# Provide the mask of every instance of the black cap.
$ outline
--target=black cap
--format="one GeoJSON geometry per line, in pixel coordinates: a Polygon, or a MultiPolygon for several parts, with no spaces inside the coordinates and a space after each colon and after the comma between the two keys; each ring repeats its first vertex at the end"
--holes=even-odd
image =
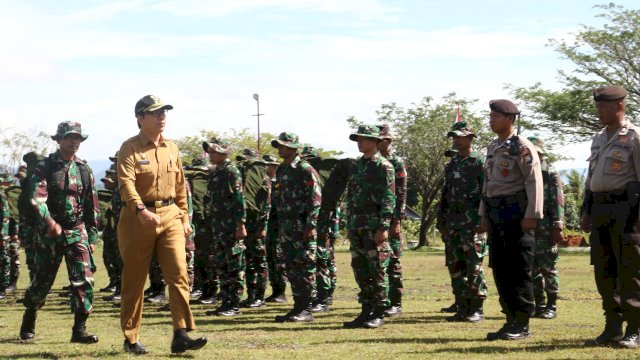
{"type": "Polygon", "coordinates": [[[509,100],[503,99],[499,99],[495,100],[490,100],[489,105],[490,109],[503,114],[508,115],[516,115],[520,114],[520,112],[514,103],[509,100]]]}
{"type": "Polygon", "coordinates": [[[614,101],[622,99],[626,97],[628,93],[625,88],[620,86],[608,85],[606,86],[602,86],[598,87],[593,90],[593,98],[595,102],[608,101],[614,101]]]}

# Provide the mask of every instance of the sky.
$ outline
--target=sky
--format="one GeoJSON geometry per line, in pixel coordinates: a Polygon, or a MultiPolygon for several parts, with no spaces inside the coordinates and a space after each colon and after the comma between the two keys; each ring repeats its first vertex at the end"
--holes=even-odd
{"type": "MultiPolygon", "coordinates": [[[[364,122],[375,122],[379,105],[394,102],[406,108],[428,96],[438,99],[453,91],[465,98],[478,99],[478,110],[486,110],[489,99],[511,97],[504,85],[527,86],[539,81],[547,88],[558,88],[557,69],[572,70],[572,64],[562,58],[548,46],[549,39],[570,39],[583,25],[599,26],[602,22],[593,6],[605,1],[577,0],[487,0],[483,1],[431,0],[216,0],[0,1],[0,100],[0,127],[24,131],[38,129],[53,134],[59,121],[80,121],[89,138],[80,148],[79,156],[90,161],[104,160],[118,149],[121,143],[138,132],[133,109],[138,98],[153,93],[175,109],[168,113],[165,136],[172,138],[199,134],[200,130],[256,129],[256,102],[251,95],[260,94],[261,131],[276,134],[286,130],[297,133],[303,143],[354,154],[357,146],[347,138],[350,131],[345,120],[352,115],[364,122]]],[[[584,168],[589,144],[574,144],[555,150],[576,158],[556,164],[558,168],[584,168]]],[[[631,9],[637,0],[616,2],[631,9]]]]}

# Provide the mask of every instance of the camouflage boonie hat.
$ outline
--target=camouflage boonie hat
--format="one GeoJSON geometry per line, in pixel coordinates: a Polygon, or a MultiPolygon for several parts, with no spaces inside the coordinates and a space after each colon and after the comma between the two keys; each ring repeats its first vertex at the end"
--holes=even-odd
{"type": "Polygon", "coordinates": [[[281,132],[277,138],[272,140],[271,143],[272,147],[277,148],[280,146],[283,146],[295,149],[299,148],[299,138],[296,134],[289,132],[281,132]]]}
{"type": "Polygon", "coordinates": [[[230,150],[230,145],[228,142],[214,137],[208,142],[204,142],[203,141],[202,146],[205,152],[210,153],[210,151],[213,151],[217,153],[224,154],[229,154],[230,150]]]}
{"type": "Polygon", "coordinates": [[[544,148],[544,141],[543,139],[538,137],[539,136],[531,136],[526,138],[534,145],[534,147],[538,153],[546,156],[548,154],[544,148]]]}
{"type": "Polygon", "coordinates": [[[70,134],[76,134],[80,135],[83,141],[87,139],[89,135],[82,134],[81,125],[80,123],[71,121],[67,121],[59,123],[58,125],[56,134],[51,136],[51,140],[57,141],[62,139],[66,136],[70,134]]]}
{"type": "Polygon", "coordinates": [[[304,145],[302,150],[301,155],[302,158],[315,157],[319,157],[318,151],[313,146],[309,145],[304,145]]]}
{"type": "Polygon", "coordinates": [[[106,173],[107,175],[114,174],[117,172],[117,169],[115,164],[111,164],[109,168],[109,169],[106,170],[106,173]]]}
{"type": "Polygon", "coordinates": [[[263,155],[262,160],[263,158],[264,163],[268,165],[280,165],[280,163],[277,158],[273,155],[263,155]]]}
{"type": "Polygon", "coordinates": [[[151,112],[156,110],[163,109],[172,110],[173,106],[168,104],[164,104],[164,102],[157,97],[153,95],[146,95],[137,102],[135,106],[135,116],[140,115],[146,112],[151,112]]]}
{"type": "Polygon", "coordinates": [[[447,137],[451,137],[455,136],[458,137],[462,137],[471,136],[476,137],[475,133],[474,133],[472,128],[464,121],[460,121],[462,122],[457,122],[452,125],[451,130],[447,133],[447,137]]]}
{"type": "Polygon", "coordinates": [[[236,161],[252,160],[256,160],[258,159],[258,155],[256,151],[252,149],[244,149],[241,155],[237,155],[236,157],[236,161]]]}
{"type": "Polygon", "coordinates": [[[393,133],[390,126],[387,124],[381,124],[376,126],[379,128],[380,137],[383,139],[387,139],[392,140],[394,139],[393,133]]]}
{"type": "Polygon", "coordinates": [[[370,125],[362,125],[358,126],[357,132],[350,134],[349,139],[356,142],[358,137],[364,137],[373,138],[379,140],[383,140],[380,136],[380,130],[378,126],[370,125]]]}
{"type": "Polygon", "coordinates": [[[114,162],[114,163],[116,162],[118,157],[119,151],[116,151],[115,155],[113,156],[111,156],[109,157],[110,161],[114,162]]]}

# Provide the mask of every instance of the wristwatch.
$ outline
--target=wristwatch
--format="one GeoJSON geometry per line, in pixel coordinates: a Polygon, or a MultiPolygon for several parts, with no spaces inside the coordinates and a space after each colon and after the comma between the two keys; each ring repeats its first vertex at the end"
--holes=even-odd
{"type": "Polygon", "coordinates": [[[136,205],[136,209],[135,210],[136,214],[137,214],[141,211],[147,208],[146,207],[143,203],[139,203],[141,204],[136,205]]]}

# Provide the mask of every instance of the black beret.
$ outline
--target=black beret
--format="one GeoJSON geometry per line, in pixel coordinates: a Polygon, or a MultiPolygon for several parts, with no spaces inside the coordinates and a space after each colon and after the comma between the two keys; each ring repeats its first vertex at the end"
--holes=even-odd
{"type": "Polygon", "coordinates": [[[593,97],[595,102],[606,101],[614,101],[622,99],[626,97],[628,93],[623,87],[611,85],[603,86],[598,87],[593,90],[593,97]]]}
{"type": "Polygon", "coordinates": [[[496,100],[490,100],[489,105],[490,109],[507,115],[517,115],[521,113],[516,106],[510,100],[502,99],[496,100]]]}

